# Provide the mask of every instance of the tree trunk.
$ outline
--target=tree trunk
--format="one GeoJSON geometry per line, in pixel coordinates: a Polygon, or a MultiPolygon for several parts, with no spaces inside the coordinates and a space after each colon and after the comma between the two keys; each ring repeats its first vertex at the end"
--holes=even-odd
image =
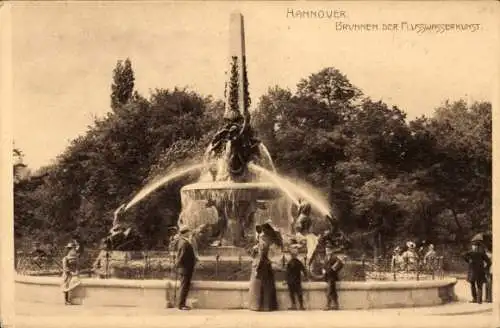
{"type": "Polygon", "coordinates": [[[457,238],[460,243],[463,243],[464,239],[464,233],[463,228],[458,218],[458,216],[455,210],[453,209],[451,209],[451,211],[453,215],[453,217],[457,226],[457,238]]]}
{"type": "Polygon", "coordinates": [[[384,254],[383,240],[382,236],[382,232],[380,230],[378,233],[378,242],[379,256],[383,256],[384,254]]]}

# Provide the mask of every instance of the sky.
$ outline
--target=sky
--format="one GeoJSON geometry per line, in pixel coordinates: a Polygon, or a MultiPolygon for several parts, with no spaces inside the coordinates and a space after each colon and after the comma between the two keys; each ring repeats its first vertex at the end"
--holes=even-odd
{"type": "Polygon", "coordinates": [[[307,2],[155,2],[81,2],[14,2],[12,9],[12,66],[13,134],[15,145],[23,150],[25,162],[32,170],[48,164],[68,146],[70,140],[85,132],[95,116],[102,116],[110,110],[110,88],[113,69],[119,59],[130,58],[135,72],[137,90],[146,96],[154,88],[188,87],[202,94],[222,98],[229,50],[229,15],[236,9],[245,17],[246,47],[249,89],[254,105],[269,87],[276,85],[294,90],[299,80],[326,67],[335,66],[368,96],[399,107],[407,112],[409,118],[430,114],[446,99],[491,100],[498,81],[498,33],[497,8],[492,1],[460,2],[307,2]],[[411,24],[481,24],[478,31],[417,32],[403,29],[402,21],[411,24]],[[378,24],[378,31],[351,31],[338,28],[338,24],[378,24]],[[301,10],[336,12],[337,18],[300,17],[296,14],[301,10]],[[382,30],[382,24],[397,24],[398,31],[382,30]]]}

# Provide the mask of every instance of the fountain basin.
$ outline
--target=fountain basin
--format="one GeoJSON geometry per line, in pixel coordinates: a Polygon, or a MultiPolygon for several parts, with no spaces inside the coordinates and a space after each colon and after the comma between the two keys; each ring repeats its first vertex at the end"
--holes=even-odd
{"type": "MultiPolygon", "coordinates": [[[[386,281],[352,282],[342,281],[338,283],[338,288],[340,308],[346,310],[409,307],[432,306],[448,303],[456,299],[454,287],[457,281],[454,277],[435,280],[407,281],[386,281]]],[[[73,293],[74,303],[89,307],[112,306],[145,307],[166,308],[168,304],[174,301],[174,286],[180,285],[173,280],[131,280],[83,278],[82,283],[73,293]]],[[[230,281],[193,281],[189,297],[196,308],[211,309],[238,309],[247,308],[248,300],[248,282],[230,281]]],[[[19,301],[63,304],[64,299],[60,288],[61,277],[22,276],[18,274],[15,278],[15,291],[19,301]]],[[[303,282],[305,306],[309,309],[322,309],[325,304],[326,282],[303,282]]],[[[286,309],[290,306],[287,287],[281,282],[276,282],[280,310],[286,309]]]]}
{"type": "Polygon", "coordinates": [[[206,200],[211,199],[218,200],[222,198],[227,198],[227,200],[269,200],[279,198],[281,194],[280,190],[274,185],[269,183],[253,182],[246,183],[230,182],[222,181],[224,182],[203,182],[187,185],[181,188],[181,195],[187,196],[193,200],[206,200]]]}

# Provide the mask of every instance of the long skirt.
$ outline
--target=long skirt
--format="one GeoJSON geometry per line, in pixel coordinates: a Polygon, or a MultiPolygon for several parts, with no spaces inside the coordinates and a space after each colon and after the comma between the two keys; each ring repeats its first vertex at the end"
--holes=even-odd
{"type": "Polygon", "coordinates": [[[73,274],[70,272],[65,272],[62,277],[63,281],[61,285],[61,288],[63,292],[67,292],[71,291],[75,288],[80,285],[81,281],[78,276],[73,274]]]}
{"type": "Polygon", "coordinates": [[[259,270],[253,267],[249,287],[249,309],[255,311],[274,311],[278,309],[277,294],[275,283],[273,270],[270,262],[262,263],[259,270]]]}

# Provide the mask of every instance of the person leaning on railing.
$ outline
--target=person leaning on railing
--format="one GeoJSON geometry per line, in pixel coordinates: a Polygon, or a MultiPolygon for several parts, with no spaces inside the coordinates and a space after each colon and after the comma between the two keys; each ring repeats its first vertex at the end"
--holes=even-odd
{"type": "Polygon", "coordinates": [[[407,246],[407,250],[403,253],[402,257],[403,259],[406,271],[417,271],[418,267],[418,255],[416,252],[416,246],[414,242],[409,241],[406,245],[407,246]]]}
{"type": "Polygon", "coordinates": [[[428,250],[425,254],[423,260],[424,269],[428,271],[429,272],[433,272],[436,270],[437,266],[437,254],[432,243],[428,246],[428,250]]]}
{"type": "Polygon", "coordinates": [[[393,251],[393,254],[391,260],[391,272],[397,272],[401,270],[404,262],[403,258],[401,254],[401,249],[398,245],[393,251]]]}

